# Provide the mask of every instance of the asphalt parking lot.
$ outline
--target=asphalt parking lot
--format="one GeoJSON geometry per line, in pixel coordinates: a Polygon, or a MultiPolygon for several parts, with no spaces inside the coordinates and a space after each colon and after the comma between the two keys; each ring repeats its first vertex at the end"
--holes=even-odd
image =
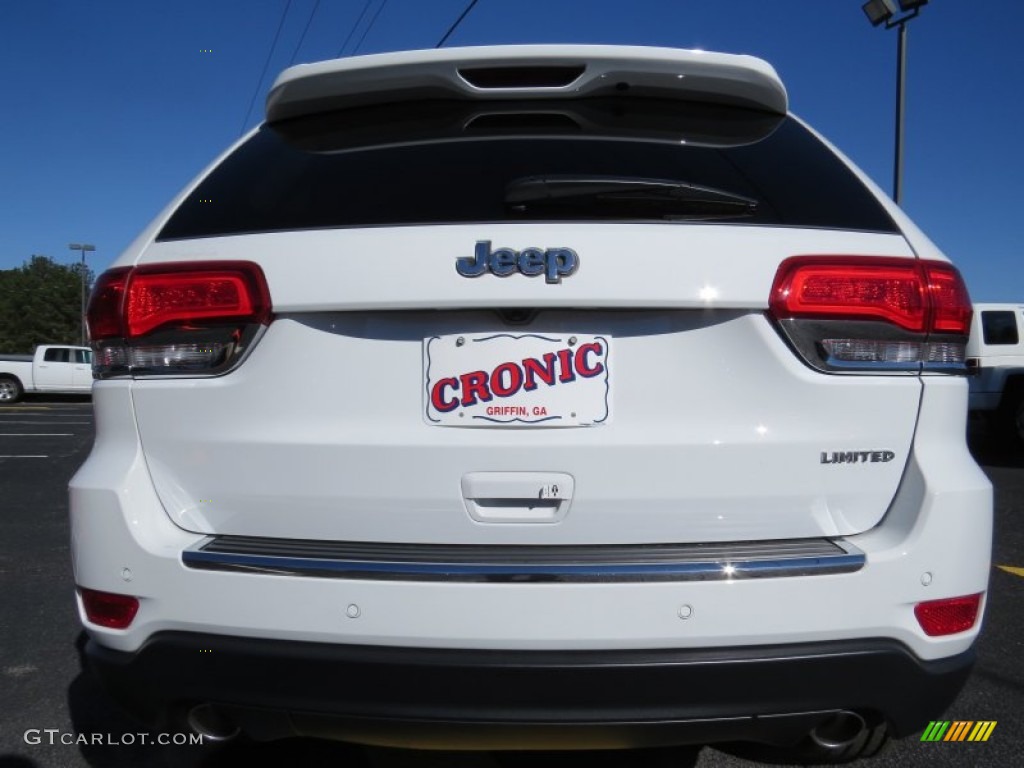
{"type": "MultiPolygon", "coordinates": [[[[293,740],[263,745],[233,744],[218,752],[192,746],[160,746],[141,743],[151,735],[118,712],[80,667],[78,650],[81,634],[75,611],[67,528],[66,482],[87,456],[93,436],[91,405],[86,399],[30,400],[0,411],[0,768],[161,766],[324,765],[383,768],[490,768],[501,766],[577,768],[611,766],[694,766],[698,768],[738,767],[765,764],[763,753],[751,761],[733,752],[708,747],[674,751],[629,751],[598,753],[521,753],[507,754],[420,752],[357,747],[309,740],[293,740]],[[82,743],[81,735],[103,735],[105,743],[82,743]]],[[[975,675],[946,716],[951,720],[993,720],[998,722],[988,743],[923,743],[913,738],[897,742],[876,759],[853,764],[907,768],[911,766],[1004,766],[1019,764],[1020,744],[1024,743],[1024,467],[1024,453],[996,449],[982,434],[972,434],[972,450],[996,486],[996,542],[993,567],[988,609],[975,675]]]]}

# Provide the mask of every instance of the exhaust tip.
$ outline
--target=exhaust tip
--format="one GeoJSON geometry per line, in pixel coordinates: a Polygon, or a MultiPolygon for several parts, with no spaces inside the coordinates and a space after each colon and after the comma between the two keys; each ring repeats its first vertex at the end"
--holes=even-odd
{"type": "Polygon", "coordinates": [[[867,724],[862,716],[852,711],[840,711],[835,713],[814,728],[810,733],[810,738],[814,743],[827,750],[841,750],[851,745],[867,728],[867,724]]]}
{"type": "Polygon", "coordinates": [[[240,728],[235,723],[216,707],[208,702],[193,707],[187,712],[186,720],[188,727],[194,732],[202,736],[204,741],[208,740],[212,742],[225,742],[233,739],[240,734],[240,728]]]}

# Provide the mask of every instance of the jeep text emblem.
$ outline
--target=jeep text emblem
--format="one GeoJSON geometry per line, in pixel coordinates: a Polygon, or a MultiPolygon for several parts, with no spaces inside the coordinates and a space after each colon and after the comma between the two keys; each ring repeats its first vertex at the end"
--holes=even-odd
{"type": "Polygon", "coordinates": [[[477,241],[473,258],[461,257],[456,260],[456,271],[464,277],[478,277],[488,271],[499,277],[506,277],[518,271],[527,276],[536,276],[544,273],[547,283],[560,283],[562,277],[572,275],[579,267],[579,258],[575,251],[569,248],[554,248],[543,250],[539,248],[526,248],[519,252],[509,248],[501,248],[491,251],[491,241],[477,241]]]}

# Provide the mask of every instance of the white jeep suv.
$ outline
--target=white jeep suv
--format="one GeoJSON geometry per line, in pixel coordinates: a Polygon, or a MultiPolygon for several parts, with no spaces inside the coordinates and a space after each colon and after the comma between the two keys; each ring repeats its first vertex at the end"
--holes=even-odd
{"type": "Polygon", "coordinates": [[[961,275],[890,199],[788,109],[786,91],[772,67],[753,57],[639,47],[517,45],[380,54],[291,67],[268,95],[266,121],[194,180],[98,280],[87,314],[95,360],[96,446],[70,484],[74,567],[89,662],[116,700],[145,720],[183,712],[201,732],[271,738],[300,734],[379,744],[516,748],[658,745],[744,740],[794,746],[812,759],[848,759],[922,728],[952,701],[968,676],[986,597],[991,537],[991,486],[965,448],[965,345],[973,311],[961,275]]]}

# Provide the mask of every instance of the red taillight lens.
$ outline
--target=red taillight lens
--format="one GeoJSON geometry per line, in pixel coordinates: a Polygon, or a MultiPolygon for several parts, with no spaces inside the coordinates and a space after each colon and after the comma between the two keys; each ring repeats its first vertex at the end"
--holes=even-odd
{"type": "Polygon", "coordinates": [[[809,316],[876,319],[884,320],[912,331],[924,331],[926,315],[926,304],[920,271],[915,262],[901,259],[795,257],[784,262],[777,273],[771,299],[772,310],[778,318],[809,316]]]}
{"type": "Polygon", "coordinates": [[[99,626],[115,629],[126,629],[131,623],[135,617],[139,608],[139,601],[137,597],[80,588],[79,592],[88,621],[99,626]]]}
{"type": "Polygon", "coordinates": [[[979,615],[982,593],[967,596],[923,602],[916,605],[914,609],[915,616],[927,636],[943,636],[970,630],[975,624],[979,615]]]}
{"type": "Polygon", "coordinates": [[[202,321],[215,320],[239,320],[257,322],[265,322],[270,303],[265,291],[265,283],[258,265],[247,263],[243,266],[233,265],[229,268],[205,267],[200,270],[186,268],[182,271],[168,271],[166,266],[144,267],[137,269],[130,278],[124,309],[128,339],[142,336],[161,326],[172,324],[188,326],[202,321]]]}
{"type": "Polygon", "coordinates": [[[117,269],[104,273],[97,282],[87,313],[92,340],[116,337],[137,338],[165,326],[189,327],[199,323],[222,320],[261,323],[266,323],[269,317],[271,304],[265,278],[259,266],[250,262],[211,262],[207,263],[176,263],[117,269]]]}
{"type": "Polygon", "coordinates": [[[927,279],[927,288],[932,310],[931,332],[946,333],[969,336],[972,313],[972,307],[966,286],[959,272],[951,265],[939,262],[924,262],[924,268],[927,279]]]}
{"type": "Polygon", "coordinates": [[[103,273],[97,280],[94,286],[87,310],[87,324],[91,340],[120,337],[124,335],[121,309],[123,304],[124,294],[130,268],[116,268],[103,273]]]}

